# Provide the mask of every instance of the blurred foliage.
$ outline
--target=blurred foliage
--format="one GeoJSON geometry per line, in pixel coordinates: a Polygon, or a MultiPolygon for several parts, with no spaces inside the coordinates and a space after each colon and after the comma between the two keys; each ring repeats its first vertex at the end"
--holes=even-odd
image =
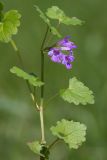
{"type": "MultiPolygon", "coordinates": [[[[5,5],[4,11],[11,9],[17,9],[22,15],[21,22],[21,26],[19,30],[18,35],[13,38],[15,40],[22,53],[22,57],[28,73],[32,72],[40,76],[40,56],[39,51],[44,32],[45,32],[46,26],[35,11],[34,5],[38,5],[42,10],[46,11],[47,8],[53,5],[59,6],[68,16],[72,17],[76,16],[86,22],[83,26],[71,27],[66,28],[61,25],[61,32],[64,36],[70,34],[78,47],[78,48],[75,52],[76,59],[73,65],[73,69],[70,71],[66,71],[66,69],[60,65],[52,63],[46,56],[45,58],[46,68],[45,79],[47,83],[45,87],[46,100],[62,88],[66,88],[68,84],[68,79],[73,76],[76,76],[94,91],[96,104],[92,105],[87,105],[87,107],[77,107],[67,103],[58,98],[51,102],[46,110],[45,116],[46,128],[46,136],[49,143],[53,138],[49,131],[50,126],[56,123],[56,121],[65,118],[87,124],[87,140],[85,144],[77,150],[73,150],[69,151],[66,145],[62,145],[61,143],[52,149],[51,159],[68,160],[107,160],[107,127],[106,123],[107,117],[107,102],[106,98],[107,94],[107,76],[106,72],[107,62],[107,44],[106,46],[107,38],[107,0],[81,0],[77,1],[73,0],[44,0],[46,1],[38,0],[32,0],[28,1],[24,0],[1,0],[5,5]]],[[[36,113],[34,108],[25,83],[21,80],[14,76],[8,70],[15,65],[20,66],[17,56],[12,48],[9,44],[0,43],[0,119],[0,160],[17,160],[21,159],[26,160],[32,160],[36,159],[35,155],[31,152],[26,144],[28,142],[40,138],[39,117],[38,113],[36,113]]],[[[52,42],[56,42],[54,38],[52,42]]]]}

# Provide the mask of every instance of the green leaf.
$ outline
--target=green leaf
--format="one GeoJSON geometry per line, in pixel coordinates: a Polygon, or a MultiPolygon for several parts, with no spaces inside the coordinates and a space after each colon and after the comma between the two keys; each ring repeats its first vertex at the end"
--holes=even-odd
{"type": "Polygon", "coordinates": [[[75,105],[79,105],[80,103],[84,105],[88,104],[86,103],[93,104],[94,104],[94,99],[93,92],[81,82],[80,81],[75,78],[77,77],[73,77],[73,78],[69,80],[69,88],[62,90],[61,90],[60,94],[62,98],[66,101],[70,103],[74,103],[75,105]]]}
{"type": "Polygon", "coordinates": [[[83,142],[87,139],[85,138],[86,132],[86,126],[84,124],[80,124],[80,122],[69,121],[65,119],[60,120],[62,121],[58,121],[56,126],[52,126],[51,129],[53,135],[58,137],[60,139],[65,140],[63,141],[69,145],[69,148],[72,148],[77,149],[82,143],[83,142]]]}
{"type": "Polygon", "coordinates": [[[44,21],[44,22],[50,26],[50,21],[40,9],[36,4],[35,7],[37,11],[40,15],[40,16],[44,21]]]}
{"type": "Polygon", "coordinates": [[[63,21],[64,16],[65,18],[65,13],[60,9],[56,6],[52,6],[52,7],[47,9],[46,15],[50,18],[54,19],[58,19],[60,22],[63,21]]]}
{"type": "Polygon", "coordinates": [[[82,25],[83,21],[82,21],[79,19],[75,17],[69,18],[70,17],[65,17],[64,19],[63,17],[63,22],[61,22],[67,25],[75,25],[73,26],[78,25],[82,25]]]}
{"type": "Polygon", "coordinates": [[[71,17],[66,16],[64,12],[56,6],[52,6],[52,7],[47,9],[46,15],[50,18],[52,19],[56,19],[60,21],[59,22],[64,24],[67,25],[81,25],[82,23],[82,21],[75,17],[69,18],[71,17]]]}
{"type": "Polygon", "coordinates": [[[42,156],[44,155],[40,153],[42,149],[42,147],[40,143],[38,142],[40,141],[33,141],[35,142],[31,142],[27,143],[28,147],[30,148],[30,150],[39,155],[43,155],[42,156]]]}
{"type": "Polygon", "coordinates": [[[35,7],[37,11],[38,13],[39,11],[40,16],[43,20],[49,27],[53,35],[55,35],[59,37],[60,39],[61,35],[60,34],[55,27],[51,25],[50,21],[46,16],[40,9],[36,4],[35,7]]]}
{"type": "Polygon", "coordinates": [[[33,76],[35,75],[31,75],[27,73],[21,69],[15,66],[14,67],[10,69],[10,72],[18,76],[19,77],[24,78],[22,79],[26,80],[32,85],[36,87],[39,87],[45,84],[39,80],[38,77],[33,76]]]}
{"type": "Polygon", "coordinates": [[[7,12],[3,15],[2,21],[0,23],[0,41],[4,42],[6,43],[10,41],[12,36],[13,35],[17,34],[18,30],[18,28],[20,25],[20,20],[21,16],[18,12],[17,10],[11,10],[7,12]]]}
{"type": "Polygon", "coordinates": [[[57,37],[61,38],[61,35],[60,34],[55,27],[51,26],[50,28],[53,35],[57,35],[57,37]]]}

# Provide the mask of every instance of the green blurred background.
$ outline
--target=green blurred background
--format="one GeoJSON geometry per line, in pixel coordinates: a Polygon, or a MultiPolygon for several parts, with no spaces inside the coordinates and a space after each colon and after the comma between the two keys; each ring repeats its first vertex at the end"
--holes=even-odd
{"type": "MultiPolygon", "coordinates": [[[[22,53],[22,57],[27,71],[36,73],[39,77],[40,73],[40,52],[39,52],[41,41],[45,32],[46,26],[39,17],[38,14],[33,6],[35,4],[45,11],[49,7],[53,5],[57,5],[66,12],[67,15],[71,16],[75,16],[85,21],[85,25],[78,27],[69,27],[61,26],[61,31],[63,35],[71,35],[73,41],[77,44],[78,48],[75,52],[76,58],[71,71],[67,71],[63,66],[52,63],[46,56],[45,59],[46,66],[45,67],[45,78],[46,82],[45,91],[45,98],[47,99],[57,92],[61,88],[65,88],[68,84],[68,79],[73,76],[76,76],[94,91],[96,103],[94,105],[78,106],[68,104],[59,98],[56,99],[50,103],[45,113],[45,124],[47,141],[50,143],[54,138],[50,133],[49,129],[51,125],[55,124],[58,119],[67,118],[87,124],[87,141],[77,150],[69,150],[67,146],[61,143],[52,149],[51,156],[51,160],[90,160],[107,160],[107,102],[106,98],[107,94],[107,45],[107,0],[31,0],[2,0],[5,5],[5,11],[12,9],[18,9],[22,15],[21,24],[18,35],[13,38],[16,42],[22,53]]],[[[0,160],[32,160],[39,159],[29,149],[26,144],[27,142],[40,139],[40,131],[39,114],[35,112],[28,90],[23,80],[19,79],[10,73],[9,70],[12,66],[16,65],[20,66],[19,62],[15,53],[10,44],[0,43],[0,160]]]]}

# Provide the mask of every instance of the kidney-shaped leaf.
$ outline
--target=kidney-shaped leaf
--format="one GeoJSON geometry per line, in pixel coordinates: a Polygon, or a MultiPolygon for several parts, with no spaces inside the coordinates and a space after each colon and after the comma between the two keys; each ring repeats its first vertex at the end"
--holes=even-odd
{"type": "Polygon", "coordinates": [[[5,43],[10,41],[12,36],[13,35],[17,34],[18,30],[18,28],[20,25],[20,20],[21,16],[18,12],[17,10],[11,10],[9,11],[4,14],[2,19],[0,23],[0,41],[5,42],[5,43]]]}
{"type": "Polygon", "coordinates": [[[60,139],[65,140],[63,141],[69,145],[69,148],[72,148],[77,149],[82,143],[83,142],[87,139],[85,138],[86,132],[86,127],[85,125],[80,123],[80,122],[69,121],[65,119],[60,120],[62,121],[58,121],[56,126],[52,126],[51,128],[52,134],[56,136],[60,139]]]}
{"type": "Polygon", "coordinates": [[[59,19],[57,20],[62,21],[65,16],[65,13],[60,9],[56,6],[52,6],[52,7],[47,9],[46,15],[50,18],[55,19],[59,19]]]}
{"type": "Polygon", "coordinates": [[[94,104],[94,99],[93,92],[81,82],[79,80],[78,81],[76,77],[73,77],[73,78],[69,80],[69,87],[67,89],[61,90],[60,94],[62,98],[66,101],[70,103],[74,103],[75,105],[79,105],[80,103],[84,105],[88,104],[86,103],[93,104],[94,104]]]}
{"type": "Polygon", "coordinates": [[[56,19],[60,21],[59,22],[64,24],[67,25],[81,25],[82,23],[83,22],[79,19],[75,17],[69,18],[71,17],[66,16],[66,15],[63,10],[62,11],[59,7],[55,6],[51,6],[53,7],[47,9],[46,15],[50,18],[52,19],[56,19]]]}

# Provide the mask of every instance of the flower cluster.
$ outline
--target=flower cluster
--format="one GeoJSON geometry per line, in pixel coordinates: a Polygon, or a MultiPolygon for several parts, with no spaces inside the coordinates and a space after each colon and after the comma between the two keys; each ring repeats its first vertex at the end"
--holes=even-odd
{"type": "Polygon", "coordinates": [[[70,37],[68,36],[63,39],[57,42],[55,46],[51,48],[50,49],[48,53],[48,55],[53,62],[60,63],[66,66],[67,69],[71,69],[72,67],[71,61],[72,63],[74,60],[73,49],[77,48],[77,47],[74,43],[69,40],[70,37]]]}

